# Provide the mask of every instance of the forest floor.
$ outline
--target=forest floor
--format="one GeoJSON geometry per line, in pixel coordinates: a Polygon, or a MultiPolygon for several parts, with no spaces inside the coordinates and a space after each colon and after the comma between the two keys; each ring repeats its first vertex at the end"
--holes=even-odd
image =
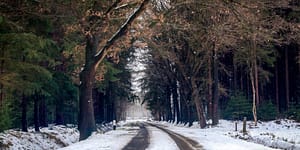
{"type": "MultiPolygon", "coordinates": [[[[242,134],[242,122],[238,122],[238,131],[235,131],[234,122],[232,121],[221,120],[219,125],[204,129],[200,129],[198,124],[195,122],[192,127],[188,127],[184,124],[177,124],[170,122],[159,122],[155,121],[149,122],[137,122],[136,120],[121,122],[118,123],[117,130],[112,130],[111,124],[103,125],[100,126],[98,131],[86,140],[78,142],[78,130],[73,126],[54,126],[50,128],[41,128],[41,132],[36,133],[30,128],[28,133],[15,130],[8,130],[3,133],[0,133],[0,150],[29,149],[33,149],[37,150],[48,149],[74,150],[78,149],[83,150],[118,150],[125,149],[137,136],[144,146],[144,149],[151,150],[177,150],[183,148],[177,143],[187,144],[193,146],[194,143],[194,149],[217,150],[223,150],[224,148],[234,150],[260,150],[277,149],[300,150],[300,124],[292,120],[277,120],[266,122],[259,122],[257,127],[254,127],[252,122],[248,121],[247,124],[247,134],[242,134]],[[148,124],[150,123],[155,125],[153,126],[148,124]]],[[[140,145],[134,149],[140,149],[140,145]]],[[[131,150],[135,147],[131,145],[131,150]]]]}

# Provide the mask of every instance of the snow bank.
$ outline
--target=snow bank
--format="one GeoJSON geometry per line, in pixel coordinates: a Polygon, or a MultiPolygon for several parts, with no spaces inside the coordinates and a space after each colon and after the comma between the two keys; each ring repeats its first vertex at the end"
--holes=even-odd
{"type": "Polygon", "coordinates": [[[78,142],[67,147],[65,147],[59,150],[79,150],[77,149],[84,150],[120,150],[129,143],[132,138],[138,133],[139,127],[132,127],[124,125],[125,126],[119,126],[118,125],[117,130],[112,130],[107,132],[103,134],[97,133],[95,133],[88,138],[88,139],[78,142]]]}
{"type": "Polygon", "coordinates": [[[40,132],[35,132],[31,127],[28,132],[24,132],[15,130],[8,130],[3,133],[0,133],[0,148],[1,150],[22,149],[32,149],[36,150],[49,149],[56,149],[67,146],[78,141],[79,134],[77,129],[64,126],[60,125],[61,126],[54,126],[50,128],[49,127],[40,129],[40,132]]]}
{"type": "Polygon", "coordinates": [[[234,122],[232,121],[220,120],[220,122],[217,126],[211,127],[204,129],[200,129],[197,123],[193,123],[193,126],[189,127],[183,124],[176,124],[168,122],[157,122],[157,123],[165,126],[169,129],[173,131],[183,135],[191,138],[199,142],[205,149],[210,150],[216,150],[220,149],[229,148],[232,150],[238,149],[249,150],[259,150],[276,148],[280,149],[293,150],[300,150],[300,123],[290,120],[279,120],[267,122],[259,122],[257,127],[253,127],[251,121],[247,122],[247,134],[245,135],[241,133],[242,127],[242,123],[240,120],[238,123],[238,131],[234,131],[235,129],[234,122]]]}

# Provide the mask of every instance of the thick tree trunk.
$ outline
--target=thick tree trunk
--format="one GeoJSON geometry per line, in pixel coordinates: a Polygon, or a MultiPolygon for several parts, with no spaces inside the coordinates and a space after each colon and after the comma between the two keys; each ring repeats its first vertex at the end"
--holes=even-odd
{"type": "Polygon", "coordinates": [[[38,109],[39,103],[38,105],[39,101],[39,98],[37,92],[34,96],[34,123],[35,131],[37,132],[41,131],[39,129],[40,124],[39,126],[39,107],[38,109]]]}
{"type": "Polygon", "coordinates": [[[194,77],[191,78],[192,90],[192,98],[196,106],[197,115],[200,126],[202,128],[206,127],[206,118],[205,120],[203,105],[199,95],[199,91],[197,85],[196,86],[196,81],[194,77]]]}
{"type": "Polygon", "coordinates": [[[219,81],[218,76],[218,59],[216,51],[214,52],[213,61],[213,113],[212,124],[214,125],[218,124],[219,118],[218,110],[219,100],[219,92],[218,85],[219,81]]]}
{"type": "Polygon", "coordinates": [[[83,140],[89,137],[92,133],[92,132],[96,130],[95,120],[94,115],[93,101],[92,96],[92,90],[94,81],[95,73],[95,68],[91,68],[88,70],[83,70],[80,75],[81,80],[79,102],[80,103],[79,120],[79,126],[80,136],[79,140],[83,140]]]}
{"type": "Polygon", "coordinates": [[[79,89],[79,105],[80,109],[79,114],[79,121],[78,128],[79,126],[80,135],[79,140],[83,140],[89,137],[92,133],[92,132],[96,130],[95,118],[94,117],[93,96],[93,86],[94,84],[97,65],[100,62],[95,62],[95,60],[94,56],[95,56],[98,45],[99,39],[94,36],[87,36],[86,39],[86,50],[85,55],[86,53],[85,64],[84,68],[80,74],[80,79],[81,83],[79,89]]]}
{"type": "Polygon", "coordinates": [[[23,94],[22,93],[21,106],[22,112],[21,117],[22,115],[21,119],[22,127],[22,131],[27,132],[28,132],[27,119],[27,97],[23,94]]]}
{"type": "Polygon", "coordinates": [[[286,106],[287,110],[289,109],[289,105],[290,101],[289,98],[290,100],[289,87],[289,71],[288,56],[288,50],[286,47],[285,52],[285,86],[286,92],[285,90],[286,94],[286,106]]]}
{"type": "MultiPolygon", "coordinates": [[[[98,50],[99,39],[95,37],[92,33],[86,35],[85,64],[83,71],[80,74],[80,82],[81,80],[79,95],[80,110],[79,111],[79,121],[78,125],[80,133],[80,140],[84,140],[90,136],[92,132],[96,130],[93,105],[92,92],[95,74],[95,71],[98,66],[103,60],[106,56],[109,48],[113,45],[116,40],[123,36],[126,31],[128,27],[143,11],[150,0],[143,0],[141,4],[127,19],[121,26],[117,32],[108,40],[107,40],[102,48],[98,50]]],[[[110,9],[106,13],[107,17],[111,11],[116,5],[112,5],[110,9]]],[[[121,1],[118,1],[114,4],[117,4],[121,1]]]]}

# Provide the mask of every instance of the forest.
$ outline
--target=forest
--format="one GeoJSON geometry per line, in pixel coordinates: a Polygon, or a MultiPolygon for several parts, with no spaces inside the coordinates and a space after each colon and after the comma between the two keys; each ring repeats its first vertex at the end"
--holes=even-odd
{"type": "Polygon", "coordinates": [[[300,121],[300,0],[294,0],[191,0],[92,0],[1,0],[0,5],[0,132],[16,127],[26,132],[29,126],[33,126],[36,131],[50,124],[77,124],[80,132],[80,140],[86,139],[96,128],[96,124],[125,119],[123,113],[126,109],[126,104],[134,101],[138,98],[132,91],[132,68],[127,66],[134,58],[134,49],[148,49],[145,58],[145,76],[140,80],[143,93],[142,99],[156,120],[167,120],[190,123],[197,120],[201,128],[205,128],[208,124],[217,125],[219,119],[240,120],[245,117],[256,122],[260,120],[272,120],[278,118],[287,118],[300,121]]]}

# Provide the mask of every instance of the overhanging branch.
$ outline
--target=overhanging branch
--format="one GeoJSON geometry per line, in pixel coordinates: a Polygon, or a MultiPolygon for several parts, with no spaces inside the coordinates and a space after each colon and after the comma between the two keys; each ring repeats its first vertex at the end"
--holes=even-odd
{"type": "Polygon", "coordinates": [[[104,59],[107,53],[107,51],[114,43],[117,39],[121,37],[128,27],[139,15],[145,8],[145,7],[150,0],[144,0],[139,7],[135,9],[135,10],[122,25],[116,33],[115,31],[115,33],[98,52],[95,56],[95,63],[98,64],[104,59]]]}

